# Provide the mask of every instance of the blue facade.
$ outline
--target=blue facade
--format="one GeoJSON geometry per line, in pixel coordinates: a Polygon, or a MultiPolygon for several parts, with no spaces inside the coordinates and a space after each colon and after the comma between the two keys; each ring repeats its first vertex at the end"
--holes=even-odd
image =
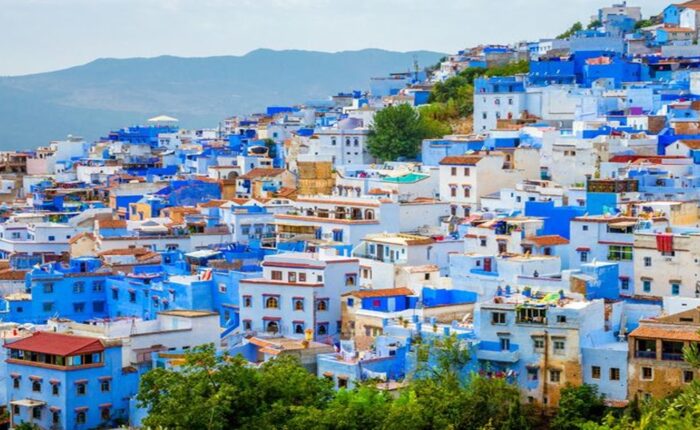
{"type": "Polygon", "coordinates": [[[31,299],[17,300],[3,300],[5,307],[3,320],[24,323],[44,323],[52,317],[68,318],[79,322],[106,317],[108,313],[105,297],[106,283],[109,274],[94,271],[102,264],[95,258],[84,257],[71,260],[69,268],[64,268],[58,263],[48,264],[29,272],[26,277],[26,288],[31,295],[31,299]]]}
{"type": "Polygon", "coordinates": [[[8,372],[6,383],[13,423],[33,422],[44,428],[60,428],[81,430],[113,425],[117,422],[124,422],[128,416],[128,398],[136,394],[138,383],[138,373],[123,369],[121,346],[103,347],[98,339],[83,338],[86,344],[96,341],[98,345],[82,348],[90,352],[69,352],[70,347],[55,346],[54,342],[64,342],[68,345],[73,343],[74,336],[49,333],[36,333],[31,337],[59,337],[36,350],[44,353],[33,352],[30,346],[24,347],[25,341],[21,340],[9,345],[10,355],[7,366],[8,372]],[[47,360],[62,364],[47,366],[42,363],[47,360]],[[34,403],[27,403],[26,399],[31,399],[34,403]]]}
{"type": "Polygon", "coordinates": [[[539,231],[539,235],[558,235],[570,240],[570,222],[573,218],[585,215],[586,209],[582,207],[567,206],[559,207],[555,207],[554,202],[525,202],[525,216],[539,217],[544,218],[543,228],[539,231]]]}

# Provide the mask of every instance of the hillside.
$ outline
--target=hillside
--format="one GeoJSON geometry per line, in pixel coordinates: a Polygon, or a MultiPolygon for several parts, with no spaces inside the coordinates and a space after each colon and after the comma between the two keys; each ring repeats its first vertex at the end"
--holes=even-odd
{"type": "Polygon", "coordinates": [[[292,104],[326,97],[339,91],[369,88],[369,77],[411,69],[414,59],[422,66],[434,64],[443,54],[425,51],[401,53],[375,49],[329,53],[309,51],[275,51],[262,49],[240,56],[185,58],[166,56],[152,58],[100,59],[87,64],[53,72],[14,77],[0,77],[0,150],[26,148],[32,148],[71,133],[93,139],[105,134],[107,130],[140,122],[151,116],[163,113],[180,118],[182,127],[211,127],[227,116],[258,111],[269,105],[292,104]]]}

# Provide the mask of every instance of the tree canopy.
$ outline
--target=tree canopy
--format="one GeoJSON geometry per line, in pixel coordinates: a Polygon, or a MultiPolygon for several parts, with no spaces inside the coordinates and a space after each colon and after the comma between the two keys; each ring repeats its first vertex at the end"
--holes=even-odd
{"type": "Polygon", "coordinates": [[[376,113],[373,125],[370,129],[368,140],[368,149],[373,156],[383,161],[394,161],[400,157],[409,158],[415,158],[420,151],[422,139],[438,137],[450,132],[449,128],[426,116],[422,116],[420,111],[407,104],[401,104],[394,106],[389,106],[376,113]]]}

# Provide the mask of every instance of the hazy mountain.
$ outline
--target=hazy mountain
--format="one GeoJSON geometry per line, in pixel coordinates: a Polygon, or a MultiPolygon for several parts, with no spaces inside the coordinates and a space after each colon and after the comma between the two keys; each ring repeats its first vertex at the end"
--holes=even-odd
{"type": "Polygon", "coordinates": [[[395,72],[411,70],[415,59],[422,66],[433,65],[443,54],[425,51],[401,53],[374,49],[333,53],[289,50],[285,51],[257,50],[242,56],[187,58],[167,56],[152,58],[100,59],[84,65],[52,72],[14,77],[0,77],[0,150],[36,147],[71,133],[94,139],[112,129],[142,122],[147,118],[159,114],[167,114],[179,118],[182,127],[212,127],[229,115],[259,111],[270,105],[284,105],[325,98],[337,92],[369,88],[369,77],[395,72]]]}

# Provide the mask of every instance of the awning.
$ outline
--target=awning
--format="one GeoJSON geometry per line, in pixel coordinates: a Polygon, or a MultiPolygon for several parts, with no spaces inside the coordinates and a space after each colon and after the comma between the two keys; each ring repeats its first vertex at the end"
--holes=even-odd
{"type": "Polygon", "coordinates": [[[590,251],[590,248],[586,247],[580,247],[576,248],[576,251],[579,252],[586,252],[590,251]]]}
{"type": "Polygon", "coordinates": [[[41,407],[46,405],[46,402],[32,399],[21,399],[19,400],[15,400],[10,402],[10,404],[23,407],[32,408],[37,407],[41,407]]]}

